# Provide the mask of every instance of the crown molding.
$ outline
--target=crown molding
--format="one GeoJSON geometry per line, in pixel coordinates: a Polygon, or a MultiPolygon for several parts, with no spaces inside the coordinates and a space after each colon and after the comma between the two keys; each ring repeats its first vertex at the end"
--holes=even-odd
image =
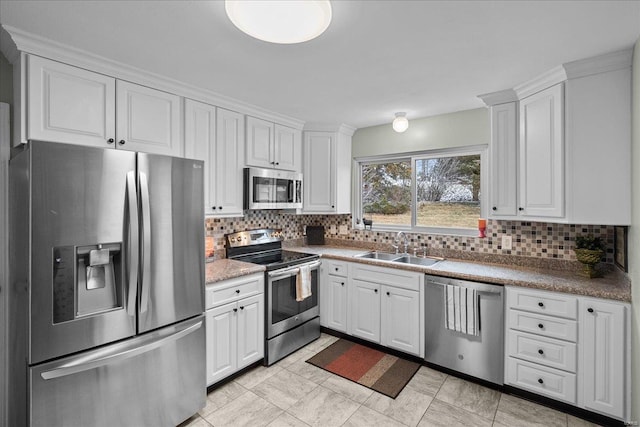
{"type": "Polygon", "coordinates": [[[568,79],[578,78],[587,76],[632,67],[633,48],[626,49],[601,55],[594,57],[563,64],[568,79]]]}
{"type": "Polygon", "coordinates": [[[565,70],[563,66],[558,66],[532,79],[517,86],[513,89],[517,95],[518,99],[522,99],[562,82],[567,80],[567,78],[565,70]]]}
{"type": "Polygon", "coordinates": [[[177,95],[274,122],[297,129],[302,130],[305,122],[299,119],[268,110],[224,95],[145,70],[103,57],[99,55],[29,33],[11,26],[4,26],[0,37],[2,52],[13,63],[19,52],[24,52],[89,70],[119,79],[169,92],[177,95]]]}
{"type": "Polygon", "coordinates": [[[351,137],[358,128],[345,124],[319,123],[305,123],[304,131],[331,132],[337,132],[351,137]]]}
{"type": "Polygon", "coordinates": [[[0,26],[0,51],[11,64],[15,63],[19,57],[19,51],[16,45],[11,36],[3,26],[0,26]]]}
{"type": "Polygon", "coordinates": [[[488,107],[501,104],[518,101],[517,93],[512,89],[508,89],[500,91],[484,94],[476,96],[481,99],[488,107]]]}

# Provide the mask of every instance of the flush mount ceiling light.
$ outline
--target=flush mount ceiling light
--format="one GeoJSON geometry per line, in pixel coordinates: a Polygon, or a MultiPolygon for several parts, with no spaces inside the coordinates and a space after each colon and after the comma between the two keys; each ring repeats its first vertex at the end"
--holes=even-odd
{"type": "Polygon", "coordinates": [[[330,24],[332,16],[331,2],[327,0],[282,0],[278,1],[266,0],[225,0],[225,10],[230,20],[238,29],[255,38],[272,43],[285,44],[292,44],[304,42],[315,38],[322,34],[330,24]]]}
{"type": "Polygon", "coordinates": [[[395,131],[399,133],[405,132],[408,129],[409,125],[407,117],[405,112],[397,112],[399,113],[395,113],[395,118],[393,121],[392,126],[394,130],[395,131]]]}

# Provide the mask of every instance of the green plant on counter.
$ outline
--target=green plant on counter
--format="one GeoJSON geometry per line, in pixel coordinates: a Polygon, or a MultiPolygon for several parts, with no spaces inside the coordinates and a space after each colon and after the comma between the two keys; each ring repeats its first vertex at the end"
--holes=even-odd
{"type": "Polygon", "coordinates": [[[583,272],[584,275],[590,278],[599,277],[601,276],[601,272],[594,267],[602,260],[605,252],[606,246],[600,237],[595,237],[592,235],[587,235],[585,236],[577,236],[576,238],[574,251],[576,255],[576,259],[584,265],[583,272]]]}

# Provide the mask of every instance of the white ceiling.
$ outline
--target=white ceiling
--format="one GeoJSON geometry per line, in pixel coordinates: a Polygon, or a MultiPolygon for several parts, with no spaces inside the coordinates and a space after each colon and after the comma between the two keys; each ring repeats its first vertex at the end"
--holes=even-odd
{"type": "Polygon", "coordinates": [[[275,45],[253,39],[237,30],[225,16],[223,1],[25,1],[1,0],[0,5],[0,23],[8,25],[130,65],[217,92],[257,106],[309,122],[343,123],[359,128],[391,122],[395,111],[407,111],[409,119],[474,108],[483,106],[477,95],[513,87],[563,63],[630,47],[640,37],[640,1],[361,1],[333,0],[333,21],[327,31],[317,39],[299,45],[275,45]]]}

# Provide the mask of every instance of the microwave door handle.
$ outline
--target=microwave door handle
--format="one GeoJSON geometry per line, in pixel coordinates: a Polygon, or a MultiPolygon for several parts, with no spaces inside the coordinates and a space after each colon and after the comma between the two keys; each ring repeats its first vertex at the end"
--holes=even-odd
{"type": "Polygon", "coordinates": [[[146,174],[141,172],[139,177],[140,181],[140,193],[142,217],[142,243],[141,258],[142,262],[141,291],[141,296],[140,313],[147,312],[150,290],[150,266],[151,244],[150,206],[149,197],[148,183],[146,174]]]}
{"type": "Polygon", "coordinates": [[[288,180],[288,202],[291,203],[295,202],[294,197],[295,180],[288,180]]]}
{"type": "Polygon", "coordinates": [[[135,171],[129,171],[126,178],[127,185],[126,189],[128,205],[128,224],[129,230],[128,243],[128,255],[129,259],[128,264],[129,272],[127,304],[127,314],[130,316],[135,316],[138,272],[139,254],[139,233],[138,210],[138,205],[136,189],[135,175],[135,171]]]}

